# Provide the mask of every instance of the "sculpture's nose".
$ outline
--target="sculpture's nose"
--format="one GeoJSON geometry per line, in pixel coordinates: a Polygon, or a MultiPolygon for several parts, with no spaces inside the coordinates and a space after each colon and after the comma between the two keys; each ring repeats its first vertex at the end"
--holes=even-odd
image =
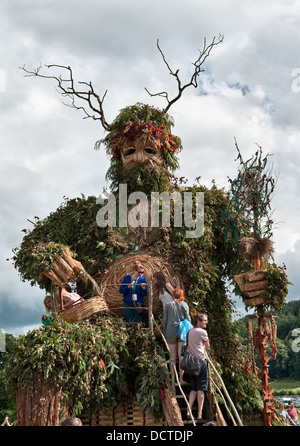
{"type": "Polygon", "coordinates": [[[143,163],[141,162],[145,161],[146,157],[145,155],[146,153],[144,149],[145,148],[140,147],[138,148],[137,148],[134,154],[134,160],[138,163],[143,163]]]}

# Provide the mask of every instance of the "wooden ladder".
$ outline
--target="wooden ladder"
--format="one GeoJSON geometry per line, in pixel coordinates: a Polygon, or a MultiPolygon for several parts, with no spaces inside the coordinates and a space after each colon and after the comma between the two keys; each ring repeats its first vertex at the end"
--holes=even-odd
{"type": "MultiPolygon", "coordinates": [[[[192,415],[191,419],[187,419],[187,411],[190,407],[188,401],[188,396],[190,387],[189,384],[180,384],[176,367],[170,367],[171,362],[167,360],[168,370],[171,377],[172,386],[179,410],[180,410],[183,424],[199,425],[200,426],[208,422],[213,421],[219,426],[227,426],[227,423],[223,415],[217,398],[216,393],[221,397],[229,418],[234,426],[242,426],[243,425],[238,413],[230,397],[222,379],[215,367],[209,355],[207,357],[209,369],[209,387],[205,398],[203,410],[203,420],[196,420],[192,415]],[[221,384],[221,391],[211,377],[211,370],[217,376],[218,380],[221,384]]],[[[155,324],[159,331],[166,346],[167,351],[170,353],[168,345],[165,338],[153,316],[152,317],[153,323],[155,324]]]]}

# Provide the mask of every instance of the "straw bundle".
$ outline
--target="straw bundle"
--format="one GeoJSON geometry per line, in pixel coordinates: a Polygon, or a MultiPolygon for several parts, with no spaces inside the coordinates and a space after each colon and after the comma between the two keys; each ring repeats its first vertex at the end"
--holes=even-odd
{"type": "Polygon", "coordinates": [[[84,269],[81,263],[72,258],[68,247],[66,247],[62,256],[57,255],[51,266],[50,270],[44,273],[45,276],[51,280],[57,285],[61,287],[65,285],[66,283],[75,279],[79,274],[84,272],[84,269]]]}
{"type": "Polygon", "coordinates": [[[64,287],[67,283],[74,280],[79,277],[84,280],[89,280],[92,284],[94,289],[96,290],[97,294],[101,295],[101,293],[97,283],[85,270],[82,264],[78,261],[74,259],[71,255],[68,247],[66,246],[64,250],[63,256],[57,255],[51,266],[51,270],[43,273],[45,276],[49,278],[52,282],[60,287],[64,287]]]}
{"type": "Polygon", "coordinates": [[[267,259],[271,252],[273,252],[273,245],[272,241],[268,238],[263,238],[259,239],[253,236],[249,237],[243,237],[239,240],[242,254],[246,261],[251,262],[258,257],[267,259]]]}
{"type": "MultiPolygon", "coordinates": [[[[164,273],[167,282],[169,282],[176,286],[182,286],[180,279],[178,276],[172,274],[172,267],[160,256],[152,256],[150,252],[145,251],[137,255],[128,254],[117,260],[112,264],[107,272],[101,275],[97,282],[101,289],[101,294],[105,293],[106,297],[106,301],[111,311],[118,314],[122,314],[123,301],[122,303],[123,296],[119,292],[119,288],[123,279],[126,274],[132,274],[135,262],[140,261],[144,269],[144,276],[148,285],[152,279],[153,273],[160,271],[164,273]]],[[[153,314],[157,314],[163,310],[161,302],[159,299],[158,292],[153,284],[153,305],[152,310],[153,314]]],[[[149,286],[148,289],[148,293],[144,300],[146,308],[148,307],[149,301],[149,286]]]]}

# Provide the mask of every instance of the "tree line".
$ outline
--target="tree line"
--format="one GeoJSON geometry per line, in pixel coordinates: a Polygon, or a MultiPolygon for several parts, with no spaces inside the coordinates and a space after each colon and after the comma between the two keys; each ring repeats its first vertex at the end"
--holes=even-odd
{"type": "MultiPolygon", "coordinates": [[[[267,352],[271,358],[269,362],[269,374],[271,380],[286,378],[293,378],[300,379],[300,300],[288,302],[283,308],[281,312],[275,311],[272,314],[276,316],[277,334],[276,344],[277,352],[276,360],[272,359],[271,345],[269,345],[267,352]]],[[[242,343],[246,349],[247,341],[246,317],[244,317],[235,322],[235,323],[239,330],[239,334],[242,340],[242,343]]],[[[256,351],[255,352],[256,365],[259,367],[259,362],[256,351]]]]}

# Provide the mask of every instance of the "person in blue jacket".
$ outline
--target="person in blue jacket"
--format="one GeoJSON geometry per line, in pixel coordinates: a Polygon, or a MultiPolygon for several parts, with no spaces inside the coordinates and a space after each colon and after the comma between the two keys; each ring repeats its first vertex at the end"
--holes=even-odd
{"type": "Polygon", "coordinates": [[[139,261],[134,262],[133,274],[127,274],[123,279],[119,291],[123,296],[124,315],[127,322],[142,322],[142,315],[144,310],[140,309],[140,310],[134,308],[140,307],[144,307],[144,298],[147,294],[147,286],[145,278],[143,277],[144,269],[142,265],[139,261]]]}

